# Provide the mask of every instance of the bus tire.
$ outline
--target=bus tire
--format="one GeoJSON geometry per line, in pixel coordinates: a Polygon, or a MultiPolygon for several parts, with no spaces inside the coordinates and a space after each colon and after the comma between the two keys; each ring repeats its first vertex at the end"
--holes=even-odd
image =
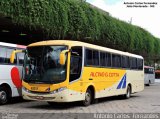
{"type": "Polygon", "coordinates": [[[2,87],[0,87],[0,105],[3,105],[9,102],[10,96],[9,97],[9,92],[6,88],[2,87]]]}
{"type": "Polygon", "coordinates": [[[91,90],[92,89],[88,88],[85,94],[85,99],[83,100],[83,104],[84,106],[88,106],[92,103],[93,99],[93,95],[91,90]]]}
{"type": "Polygon", "coordinates": [[[150,86],[151,82],[150,79],[147,85],[146,83],[146,86],[150,86]]]}
{"type": "Polygon", "coordinates": [[[131,96],[131,86],[129,84],[127,87],[126,94],[124,95],[125,99],[129,99],[131,96]]]}

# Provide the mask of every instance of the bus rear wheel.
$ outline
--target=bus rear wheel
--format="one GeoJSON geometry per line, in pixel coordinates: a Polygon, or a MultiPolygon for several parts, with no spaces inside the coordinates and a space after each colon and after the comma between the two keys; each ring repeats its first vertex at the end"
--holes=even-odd
{"type": "Polygon", "coordinates": [[[128,84],[127,88],[125,96],[124,94],[125,98],[125,99],[129,99],[131,96],[131,88],[128,84]]]}
{"type": "Polygon", "coordinates": [[[4,88],[0,88],[0,105],[3,105],[7,103],[9,98],[9,96],[6,89],[4,88]]]}
{"type": "Polygon", "coordinates": [[[93,100],[93,98],[92,91],[89,89],[88,88],[85,94],[85,100],[83,100],[83,105],[85,106],[89,106],[93,100]]]}

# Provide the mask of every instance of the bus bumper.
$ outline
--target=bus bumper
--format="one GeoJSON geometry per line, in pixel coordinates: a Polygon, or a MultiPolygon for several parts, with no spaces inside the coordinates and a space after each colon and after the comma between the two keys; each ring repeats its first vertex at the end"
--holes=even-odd
{"type": "Polygon", "coordinates": [[[30,100],[44,101],[55,102],[70,102],[84,100],[85,94],[83,93],[77,92],[67,89],[60,92],[53,94],[49,93],[43,94],[45,93],[41,93],[37,92],[39,93],[34,93],[27,91],[23,89],[22,88],[22,93],[23,99],[30,100]]]}

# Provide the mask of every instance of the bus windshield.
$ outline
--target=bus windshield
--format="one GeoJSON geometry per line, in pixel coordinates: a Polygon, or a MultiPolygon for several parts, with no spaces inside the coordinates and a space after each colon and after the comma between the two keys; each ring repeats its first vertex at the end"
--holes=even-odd
{"type": "Polygon", "coordinates": [[[66,63],[65,65],[61,65],[59,62],[60,55],[61,51],[65,50],[68,48],[65,46],[38,46],[34,47],[28,47],[25,55],[24,71],[25,69],[24,81],[34,83],[55,83],[53,84],[59,83],[65,81],[66,77],[66,63]]]}
{"type": "Polygon", "coordinates": [[[145,66],[144,71],[144,73],[147,74],[154,74],[154,68],[152,67],[146,68],[145,66]]]}

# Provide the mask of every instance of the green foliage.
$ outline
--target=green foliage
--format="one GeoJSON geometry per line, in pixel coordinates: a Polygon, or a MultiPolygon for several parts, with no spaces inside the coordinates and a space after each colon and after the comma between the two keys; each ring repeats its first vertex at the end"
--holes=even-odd
{"type": "Polygon", "coordinates": [[[141,28],[119,20],[112,17],[97,9],[92,7],[88,4],[79,0],[0,0],[0,13],[7,16],[11,17],[14,23],[25,27],[29,27],[31,30],[35,30],[42,29],[45,38],[59,39],[63,39],[80,40],[82,41],[117,49],[142,55],[146,57],[151,57],[155,55],[160,55],[160,39],[154,37],[148,32],[141,28]]]}

